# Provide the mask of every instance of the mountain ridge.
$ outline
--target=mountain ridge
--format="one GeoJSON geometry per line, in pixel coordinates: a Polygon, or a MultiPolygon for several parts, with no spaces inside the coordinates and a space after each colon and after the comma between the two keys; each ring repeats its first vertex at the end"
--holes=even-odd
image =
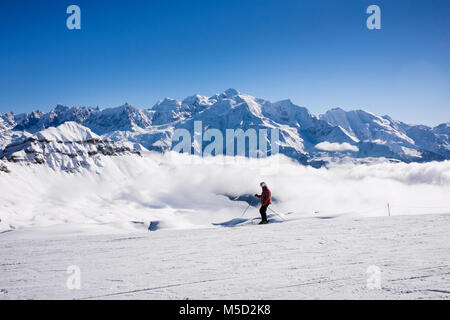
{"type": "Polygon", "coordinates": [[[67,122],[74,122],[89,129],[101,138],[119,143],[128,142],[140,144],[148,150],[167,151],[173,147],[172,138],[174,130],[180,128],[186,129],[193,135],[194,121],[201,121],[203,130],[214,128],[224,133],[226,129],[279,129],[279,142],[280,152],[304,164],[336,158],[348,157],[353,158],[380,157],[409,162],[419,162],[450,159],[450,124],[446,122],[434,127],[407,124],[393,119],[387,115],[381,116],[362,110],[345,111],[341,108],[333,108],[321,115],[314,115],[305,107],[296,105],[289,99],[273,102],[241,93],[234,89],[230,89],[209,97],[196,94],[181,100],[166,98],[159,101],[150,109],[138,108],[128,104],[113,108],[69,107],[58,105],[49,112],[33,111],[29,113],[15,114],[11,112],[0,115],[0,149],[4,149],[20,135],[34,134],[52,127],[57,127],[67,122]],[[315,146],[334,143],[335,147],[326,150],[315,146]],[[348,143],[351,147],[343,148],[348,143]]]}

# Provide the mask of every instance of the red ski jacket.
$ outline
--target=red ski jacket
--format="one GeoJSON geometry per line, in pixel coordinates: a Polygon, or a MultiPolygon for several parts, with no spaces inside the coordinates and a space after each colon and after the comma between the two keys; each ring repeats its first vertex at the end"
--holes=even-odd
{"type": "Polygon", "coordinates": [[[272,204],[271,197],[271,192],[268,187],[263,187],[262,191],[262,195],[255,195],[259,198],[261,198],[261,205],[268,205],[272,204]]]}

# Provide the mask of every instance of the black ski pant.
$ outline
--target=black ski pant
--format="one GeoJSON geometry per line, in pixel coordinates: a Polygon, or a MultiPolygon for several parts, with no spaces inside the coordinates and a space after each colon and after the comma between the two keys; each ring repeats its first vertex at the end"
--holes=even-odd
{"type": "Polygon", "coordinates": [[[266,212],[267,212],[268,205],[262,205],[259,211],[262,219],[262,221],[267,221],[267,216],[266,212]]]}

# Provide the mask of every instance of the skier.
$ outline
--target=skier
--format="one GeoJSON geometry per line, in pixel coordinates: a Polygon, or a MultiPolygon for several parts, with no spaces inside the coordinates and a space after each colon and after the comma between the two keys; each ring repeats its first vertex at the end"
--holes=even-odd
{"type": "Polygon", "coordinates": [[[261,199],[261,207],[259,211],[261,215],[262,221],[258,224],[266,224],[268,223],[267,216],[266,212],[269,205],[272,204],[271,197],[271,192],[267,186],[265,182],[261,182],[260,185],[262,189],[262,193],[261,195],[255,194],[255,197],[257,197],[261,199]]]}

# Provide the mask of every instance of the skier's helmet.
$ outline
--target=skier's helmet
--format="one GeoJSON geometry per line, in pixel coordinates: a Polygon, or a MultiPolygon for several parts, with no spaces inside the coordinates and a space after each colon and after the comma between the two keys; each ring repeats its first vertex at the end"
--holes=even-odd
{"type": "Polygon", "coordinates": [[[266,187],[267,186],[265,182],[261,182],[260,185],[262,187],[266,187]]]}

